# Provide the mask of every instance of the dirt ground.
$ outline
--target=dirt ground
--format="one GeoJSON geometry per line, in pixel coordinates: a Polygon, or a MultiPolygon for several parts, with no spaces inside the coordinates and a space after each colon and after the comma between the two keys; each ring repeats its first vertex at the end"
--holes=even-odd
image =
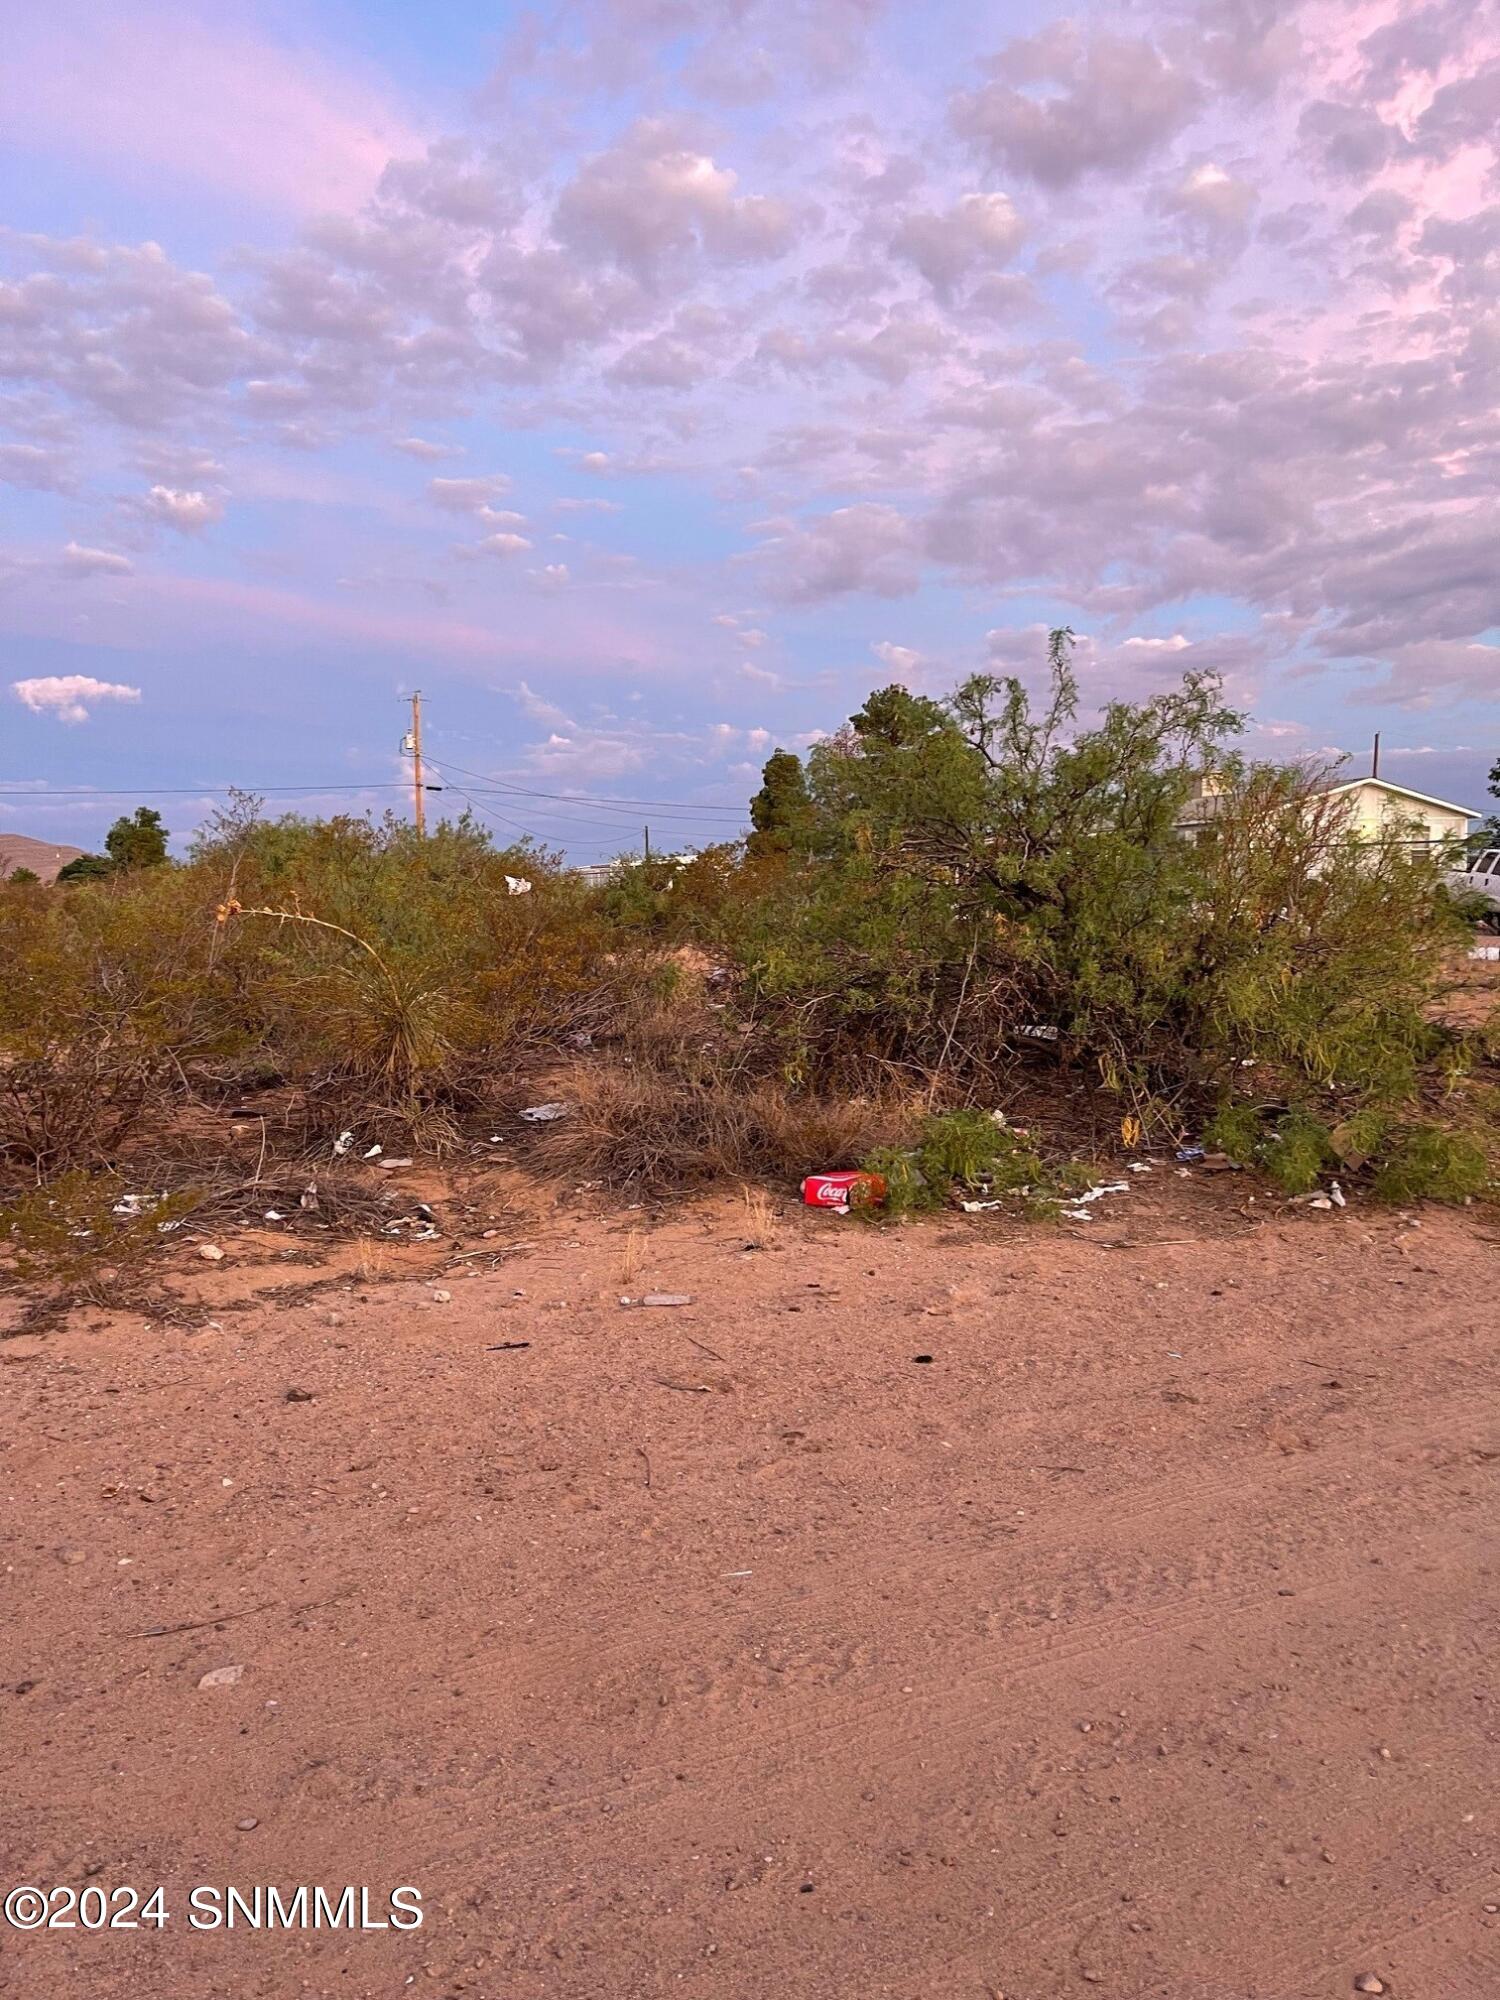
{"type": "Polygon", "coordinates": [[[258,1301],[255,1245],[181,1275],[188,1324],[97,1316],[1,1342],[4,1602],[0,1697],[5,1873],[17,1884],[164,1888],[162,1927],[0,1934],[0,1993],[16,2000],[270,2000],[427,1994],[487,2000],[1040,1999],[1094,1992],[1175,2000],[1322,2000],[1372,1974],[1396,2000],[1491,2000],[1500,1990],[1500,1278],[1494,1214],[1297,1209],[1164,1164],[1082,1227],[972,1217],[888,1231],[786,1209],[770,1246],[747,1251],[745,1211],[729,1202],[646,1215],[556,1207],[465,1259],[373,1283],[369,1263],[258,1301]],[[193,1930],[192,1889],[364,1885],[374,1920],[397,1884],[421,1890],[419,1930],[193,1930]],[[621,1306],[651,1290],[692,1295],[682,1306],[621,1306]]]}

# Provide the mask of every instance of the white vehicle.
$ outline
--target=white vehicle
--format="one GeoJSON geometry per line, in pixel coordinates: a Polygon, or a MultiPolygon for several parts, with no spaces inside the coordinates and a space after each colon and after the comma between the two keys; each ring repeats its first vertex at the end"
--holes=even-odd
{"type": "Polygon", "coordinates": [[[1446,870],[1444,878],[1450,888],[1485,897],[1488,907],[1485,921],[1493,928],[1500,929],[1500,846],[1492,847],[1472,856],[1465,867],[1446,870]]]}

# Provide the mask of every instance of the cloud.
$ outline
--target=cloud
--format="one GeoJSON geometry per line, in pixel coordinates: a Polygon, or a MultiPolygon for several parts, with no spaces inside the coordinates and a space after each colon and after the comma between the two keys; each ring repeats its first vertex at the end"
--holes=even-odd
{"type": "Polygon", "coordinates": [[[462,455],[463,447],[439,443],[414,436],[392,440],[393,448],[412,458],[428,462],[435,462],[450,457],[462,455]]]}
{"type": "Polygon", "coordinates": [[[1148,38],[1082,31],[1075,23],[1062,20],[1034,36],[1009,42],[995,59],[993,80],[955,98],[952,115],[956,130],[995,163],[1027,175],[1045,186],[1063,188],[1088,175],[1126,173],[1166,146],[1196,110],[1201,92],[1195,79],[1168,60],[1148,38]]]}
{"type": "Polygon", "coordinates": [[[157,484],[150,488],[143,503],[147,512],[167,525],[183,533],[195,533],[223,519],[225,509],[222,499],[199,490],[180,490],[157,484]]]}
{"type": "Polygon", "coordinates": [[[922,655],[914,649],[888,641],[872,643],[871,651],[889,671],[899,674],[913,674],[922,664],[922,655]]]}
{"type": "Polygon", "coordinates": [[[1025,226],[1009,198],[1002,193],[968,193],[945,212],[912,211],[904,217],[891,237],[894,254],[913,264],[941,296],[948,296],[956,285],[979,269],[1005,264],[1015,253],[1025,236],[1025,226]]]}
{"type": "Polygon", "coordinates": [[[133,565],[127,557],[120,553],[79,544],[75,541],[69,541],[64,548],[60,565],[66,573],[82,576],[102,574],[115,575],[129,575],[133,573],[133,565]]]}
{"type": "Polygon", "coordinates": [[[88,720],[91,705],[103,702],[138,702],[142,698],[140,689],[126,684],[105,682],[88,676],[78,674],[18,680],[12,684],[13,692],[33,713],[52,716],[65,724],[80,724],[88,720]]]}
{"type": "Polygon", "coordinates": [[[25,442],[0,444],[0,482],[39,491],[66,492],[74,482],[66,460],[61,451],[25,442]]]}
{"type": "Polygon", "coordinates": [[[883,503],[859,503],[801,523],[783,523],[765,547],[773,590],[787,601],[811,603],[862,590],[883,598],[904,595],[915,589],[919,578],[918,542],[911,522],[898,509],[883,503]]]}
{"type": "Polygon", "coordinates": [[[477,514],[489,508],[493,500],[511,491],[512,482],[507,476],[496,474],[482,477],[435,477],[429,480],[427,488],[428,497],[436,505],[446,511],[477,514]]]}
{"type": "Polygon", "coordinates": [[[230,18],[230,11],[138,0],[127,10],[101,10],[83,0],[58,0],[58,5],[20,10],[7,24],[7,88],[0,85],[0,111],[10,145],[100,165],[113,177],[135,174],[148,189],[175,180],[198,195],[206,191],[296,212],[355,207],[373,191],[392,154],[419,150],[421,142],[387,90],[323,59],[309,46],[281,47],[230,18]]]}
{"type": "Polygon", "coordinates": [[[147,430],[224,402],[264,351],[208,275],[180,269],[157,244],[120,245],[33,236],[10,239],[11,257],[31,264],[15,282],[0,287],[0,376],[46,387],[95,415],[147,430]]]}
{"type": "Polygon", "coordinates": [[[655,284],[671,262],[695,255],[725,263],[757,262],[778,257],[791,245],[795,219],[787,203],[764,195],[737,195],[738,175],[686,142],[686,133],[667,120],[642,119],[613,146],[586,163],[559,196],[552,222],[557,237],[567,247],[612,260],[647,283],[655,284]]]}

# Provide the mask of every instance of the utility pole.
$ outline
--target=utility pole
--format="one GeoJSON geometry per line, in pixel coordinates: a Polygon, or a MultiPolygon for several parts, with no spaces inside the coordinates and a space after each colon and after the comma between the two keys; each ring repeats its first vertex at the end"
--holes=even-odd
{"type": "Polygon", "coordinates": [[[411,728],[403,747],[411,754],[413,761],[414,807],[415,830],[419,838],[425,837],[425,794],[424,790],[421,733],[421,691],[416,689],[411,696],[411,728]]]}
{"type": "Polygon", "coordinates": [[[644,863],[649,867],[651,856],[649,830],[649,825],[646,825],[643,830],[644,836],[644,863]]]}
{"type": "Polygon", "coordinates": [[[1380,732],[1375,732],[1372,756],[1372,769],[1371,774],[1372,778],[1378,778],[1379,774],[1380,747],[1381,739],[1380,732]]]}

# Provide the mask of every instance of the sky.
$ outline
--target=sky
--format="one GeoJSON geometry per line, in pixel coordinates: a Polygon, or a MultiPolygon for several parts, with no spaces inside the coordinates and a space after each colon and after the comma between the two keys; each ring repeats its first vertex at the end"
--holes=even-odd
{"type": "Polygon", "coordinates": [[[405,809],[404,700],[420,686],[437,809],[473,804],[503,840],[524,828],[576,861],[732,835],[772,747],[806,748],[891,680],[934,694],[978,670],[1038,676],[1049,626],[1072,625],[1085,704],[1149,696],[1192,668],[1221,673],[1257,756],[1349,758],[1363,772],[1378,729],[1384,776],[1479,809],[1500,747],[1500,14],[1485,0],[1158,0],[1067,8],[1000,0],[591,0],[532,8],[486,0],[53,0],[10,18],[0,88],[0,828],[94,846],[119,810],[155,802],[180,841],[232,783],[309,812],[405,809]]]}

